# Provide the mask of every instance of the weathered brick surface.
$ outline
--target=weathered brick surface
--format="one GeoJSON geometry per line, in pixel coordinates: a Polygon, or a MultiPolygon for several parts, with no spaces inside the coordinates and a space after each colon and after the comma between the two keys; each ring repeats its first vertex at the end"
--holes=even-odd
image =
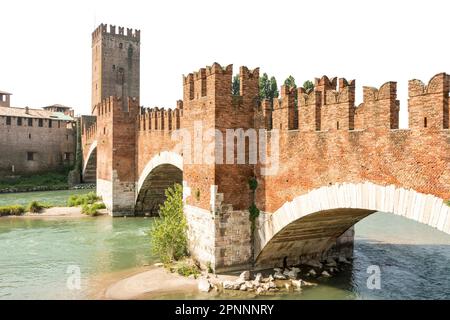
{"type": "MultiPolygon", "coordinates": [[[[355,107],[355,81],[324,77],[316,79],[315,90],[308,93],[301,87],[297,90],[299,108],[295,108],[294,91],[286,87],[281,87],[281,97],[272,101],[258,101],[259,69],[240,68],[240,91],[238,97],[231,94],[232,66],[223,67],[215,63],[183,77],[183,100],[172,110],[140,108],[136,99],[111,98],[96,106],[97,123],[84,130],[83,144],[85,148],[97,143],[97,175],[102,189],[110,198],[109,208],[120,214],[133,213],[141,192],[148,192],[164,176],[164,172],[153,172],[158,179],[146,182],[146,177],[153,177],[148,166],[169,159],[167,164],[182,169],[187,214],[190,226],[190,238],[200,243],[191,250],[204,263],[212,262],[217,269],[247,264],[252,261],[248,209],[254,198],[247,182],[255,175],[259,183],[255,198],[257,207],[267,215],[276,212],[290,201],[319,188],[347,183],[357,186],[363,183],[415,190],[407,195],[421,200],[430,195],[437,197],[436,204],[430,224],[438,225],[444,230],[450,223],[444,214],[440,216],[442,200],[450,198],[450,141],[448,100],[449,90],[449,75],[437,74],[426,86],[416,79],[409,83],[410,129],[399,130],[399,103],[397,99],[395,82],[387,82],[378,89],[365,86],[363,103],[355,107]],[[269,142],[279,136],[279,166],[274,175],[261,175],[261,164],[249,163],[250,145],[239,151],[234,146],[238,138],[247,139],[251,128],[267,128],[269,142]],[[176,129],[186,129],[183,145],[191,148],[180,147],[181,140],[171,139],[176,129]],[[226,140],[228,129],[244,129],[236,137],[226,140]],[[227,158],[226,145],[233,143],[234,153],[227,158]],[[243,155],[246,160],[246,164],[236,164],[243,155]]],[[[351,232],[341,236],[357,219],[373,212],[372,208],[355,208],[351,211],[336,207],[311,218],[312,230],[319,230],[328,214],[332,219],[341,216],[348,220],[337,221],[320,240],[306,243],[275,241],[266,243],[279,259],[284,252],[325,254],[331,248],[330,254],[351,251],[351,232]]],[[[301,223],[285,227],[287,231],[296,236],[295,230],[313,231],[301,223]]],[[[419,220],[429,215],[421,208],[419,220]]],[[[288,234],[280,233],[275,239],[284,239],[288,234]]]]}

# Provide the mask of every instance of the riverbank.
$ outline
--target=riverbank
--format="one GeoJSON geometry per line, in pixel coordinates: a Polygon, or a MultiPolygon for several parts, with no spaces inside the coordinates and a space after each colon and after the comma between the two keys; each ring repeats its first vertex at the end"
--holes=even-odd
{"type": "MultiPolygon", "coordinates": [[[[0,218],[15,218],[19,219],[34,218],[46,218],[44,217],[53,218],[75,218],[90,217],[90,216],[82,213],[82,207],[53,207],[51,208],[47,208],[38,213],[27,212],[22,215],[17,215],[1,216],[0,218]]],[[[98,210],[98,216],[107,215],[107,209],[98,210]]]]}
{"type": "Polygon", "coordinates": [[[192,297],[204,299],[222,299],[226,298],[241,299],[255,299],[259,297],[272,297],[296,294],[301,295],[303,290],[317,286],[319,281],[323,281],[333,276],[325,271],[325,264],[323,268],[324,272],[305,275],[306,271],[310,273],[313,269],[309,266],[304,266],[300,279],[300,268],[294,267],[282,269],[277,268],[258,272],[245,271],[240,274],[233,273],[227,274],[211,274],[203,270],[198,277],[184,277],[165,268],[159,262],[144,269],[137,270],[130,274],[111,275],[107,280],[95,281],[103,288],[91,296],[95,299],[120,300],[161,299],[169,299],[182,297],[187,298],[192,297]],[[307,277],[308,281],[302,280],[307,277]]]}

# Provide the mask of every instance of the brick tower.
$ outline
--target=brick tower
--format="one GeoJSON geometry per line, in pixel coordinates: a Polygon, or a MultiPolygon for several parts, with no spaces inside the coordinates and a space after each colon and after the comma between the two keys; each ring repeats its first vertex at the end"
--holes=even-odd
{"type": "Polygon", "coordinates": [[[125,28],[111,25],[101,24],[92,34],[92,114],[95,114],[95,107],[105,99],[111,96],[121,97],[125,102],[127,97],[132,97],[139,98],[140,94],[140,31],[127,28],[125,34],[125,28]]]}

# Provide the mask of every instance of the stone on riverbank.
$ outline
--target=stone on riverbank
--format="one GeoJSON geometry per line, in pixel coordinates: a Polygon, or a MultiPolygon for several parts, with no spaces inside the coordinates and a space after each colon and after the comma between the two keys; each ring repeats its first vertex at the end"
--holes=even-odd
{"type": "Polygon", "coordinates": [[[321,274],[321,276],[326,277],[331,277],[331,276],[325,269],[321,274]]]}
{"type": "Polygon", "coordinates": [[[246,281],[250,280],[250,271],[245,271],[241,273],[239,277],[241,280],[246,281]]]}
{"type": "Polygon", "coordinates": [[[200,279],[199,283],[198,284],[198,288],[200,292],[209,292],[211,289],[211,283],[206,279],[200,279]]]}

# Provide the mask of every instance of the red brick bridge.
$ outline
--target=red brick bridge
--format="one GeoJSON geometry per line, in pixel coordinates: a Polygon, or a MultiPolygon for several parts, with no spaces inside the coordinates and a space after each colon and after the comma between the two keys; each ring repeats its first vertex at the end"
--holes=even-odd
{"type": "Polygon", "coordinates": [[[97,190],[113,216],[155,214],[164,199],[164,189],[176,182],[182,183],[191,250],[194,257],[204,264],[210,263],[218,270],[244,267],[253,263],[262,268],[281,264],[284,259],[293,264],[309,257],[351,255],[353,247],[353,224],[376,211],[391,212],[431,226],[450,234],[450,207],[444,203],[450,196],[449,76],[443,73],[435,75],[426,85],[418,80],[409,80],[409,129],[399,129],[399,103],[396,96],[396,82],[387,82],[379,88],[364,87],[362,104],[355,106],[355,81],[324,77],[316,79],[314,91],[307,93],[302,87],[295,91],[283,85],[280,99],[258,101],[259,69],[240,68],[240,94],[234,97],[231,92],[232,66],[223,67],[216,63],[183,77],[183,98],[173,109],[141,108],[137,98],[110,97],[97,106],[94,115],[82,118],[84,167],[86,179],[97,180],[97,190]],[[248,208],[254,203],[261,213],[256,220],[253,241],[248,208]],[[257,162],[249,160],[256,147],[259,158],[257,162]],[[240,138],[247,142],[243,149],[236,146],[240,138]],[[231,139],[226,138],[229,129],[237,129],[231,139]],[[249,186],[251,180],[258,183],[254,193],[249,186]],[[239,159],[245,159],[245,164],[237,164],[239,159]],[[232,154],[226,153],[227,147],[232,149],[232,154]]]}

